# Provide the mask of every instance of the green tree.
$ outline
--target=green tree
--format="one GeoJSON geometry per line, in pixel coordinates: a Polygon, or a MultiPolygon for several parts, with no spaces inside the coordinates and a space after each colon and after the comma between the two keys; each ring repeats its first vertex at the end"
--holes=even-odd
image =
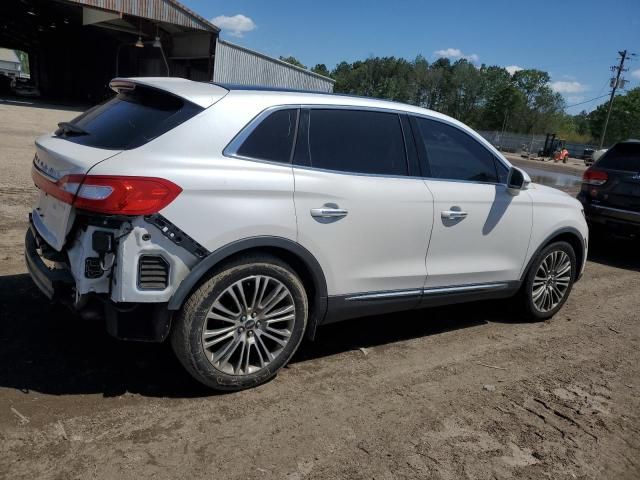
{"type": "Polygon", "coordinates": [[[589,124],[588,114],[585,110],[575,115],[559,114],[557,132],[559,137],[572,142],[581,143],[596,143],[597,140],[593,139],[590,131],[589,124]]]}
{"type": "Polygon", "coordinates": [[[279,58],[280,60],[295,66],[306,69],[307,67],[301,63],[298,59],[292,56],[285,57],[281,56],[279,58]]]}
{"type": "Polygon", "coordinates": [[[481,79],[482,73],[471,63],[465,59],[461,59],[454,63],[451,70],[451,98],[449,99],[448,112],[450,115],[466,123],[473,125],[477,119],[478,113],[478,108],[481,102],[482,94],[482,83],[481,79]]]}
{"type": "Polygon", "coordinates": [[[480,116],[478,128],[489,130],[496,130],[519,131],[519,118],[523,114],[525,100],[523,94],[512,83],[508,83],[497,89],[492,89],[490,96],[485,97],[486,102],[480,116]]]}
{"type": "MultiPolygon", "coordinates": [[[[631,138],[640,138],[640,87],[636,87],[625,94],[615,98],[610,117],[604,142],[605,145],[611,145],[619,141],[631,138]]],[[[608,108],[608,102],[601,105],[591,112],[588,117],[591,133],[594,139],[599,140],[604,126],[608,108]]]]}
{"type": "Polygon", "coordinates": [[[519,99],[518,97],[519,93],[511,81],[511,76],[507,70],[501,67],[482,65],[479,70],[482,90],[475,125],[478,129],[493,130],[501,130],[509,118],[509,113],[512,112],[519,99]]]}
{"type": "Polygon", "coordinates": [[[331,77],[331,72],[330,72],[325,64],[317,64],[310,70],[313,72],[326,77],[331,77]]]}
{"type": "Polygon", "coordinates": [[[15,50],[15,52],[21,62],[22,72],[26,74],[30,74],[30,71],[29,58],[27,53],[23,51],[19,50],[15,50]]]}
{"type": "Polygon", "coordinates": [[[449,112],[449,100],[451,96],[451,80],[452,68],[449,59],[445,58],[440,58],[433,62],[429,67],[419,86],[423,100],[420,106],[445,113],[449,112]]]}
{"type": "MultiPolygon", "coordinates": [[[[349,63],[342,61],[330,73],[325,64],[317,64],[312,71],[335,79],[334,92],[382,98],[413,104],[448,114],[478,129],[505,130],[530,134],[558,131],[567,138],[586,138],[593,127],[591,120],[584,114],[575,119],[564,113],[564,99],[552,91],[549,84],[550,77],[547,72],[535,69],[521,70],[512,75],[502,67],[483,65],[479,68],[463,58],[453,63],[448,59],[440,58],[430,64],[423,56],[419,55],[412,61],[396,57],[374,57],[349,63]]],[[[300,61],[292,57],[280,58],[285,61],[304,67],[300,61]]]]}
{"type": "Polygon", "coordinates": [[[573,130],[579,135],[590,135],[589,114],[584,110],[577,114],[572,117],[573,130]]]}
{"type": "Polygon", "coordinates": [[[373,57],[363,61],[356,61],[351,64],[344,62],[340,63],[331,74],[337,80],[334,89],[337,92],[381,98],[404,102],[409,102],[414,98],[413,91],[414,85],[412,64],[404,59],[393,57],[373,57]]]}
{"type": "Polygon", "coordinates": [[[547,72],[534,69],[526,69],[515,72],[512,78],[512,82],[522,95],[522,104],[515,107],[515,119],[518,130],[527,133],[542,133],[557,128],[558,122],[557,114],[564,110],[564,101],[561,95],[552,91],[549,85],[550,77],[547,72]]]}

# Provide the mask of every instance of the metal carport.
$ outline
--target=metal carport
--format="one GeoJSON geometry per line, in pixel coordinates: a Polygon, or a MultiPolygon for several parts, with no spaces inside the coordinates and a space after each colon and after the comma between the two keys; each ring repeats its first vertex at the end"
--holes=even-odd
{"type": "Polygon", "coordinates": [[[108,83],[114,76],[177,76],[199,80],[211,80],[213,73],[213,52],[220,29],[174,0],[3,0],[0,4],[0,46],[24,51],[29,54],[32,80],[45,98],[96,103],[109,94],[108,83]]]}
{"type": "Polygon", "coordinates": [[[94,105],[112,94],[108,86],[110,80],[117,76],[174,76],[203,81],[216,81],[260,86],[281,87],[330,92],[333,88],[333,80],[254,51],[219,39],[219,28],[175,0],[0,0],[0,47],[28,52],[32,81],[46,100],[71,101],[94,105]]]}

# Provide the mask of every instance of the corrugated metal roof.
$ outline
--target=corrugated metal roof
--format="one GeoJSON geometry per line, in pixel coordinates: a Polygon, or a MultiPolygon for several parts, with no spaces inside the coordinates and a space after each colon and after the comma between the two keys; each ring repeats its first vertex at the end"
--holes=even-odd
{"type": "Polygon", "coordinates": [[[2,48],[0,48],[0,61],[2,61],[20,64],[20,60],[16,54],[14,50],[2,48]]]}
{"type": "Polygon", "coordinates": [[[178,25],[195,29],[217,32],[221,30],[205,19],[175,0],[66,0],[70,2],[82,5],[120,13],[178,25]]]}
{"type": "Polygon", "coordinates": [[[227,84],[250,85],[268,87],[280,87],[322,92],[332,92],[335,81],[332,79],[243,47],[218,39],[216,47],[213,81],[217,83],[227,84]]]}

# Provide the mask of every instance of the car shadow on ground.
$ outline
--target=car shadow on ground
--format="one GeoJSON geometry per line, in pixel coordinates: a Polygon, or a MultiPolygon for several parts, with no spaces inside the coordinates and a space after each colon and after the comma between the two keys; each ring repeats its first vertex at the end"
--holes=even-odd
{"type": "MultiPolygon", "coordinates": [[[[107,397],[119,396],[127,392],[156,397],[200,397],[214,394],[190,377],[178,362],[167,343],[159,344],[120,341],[112,338],[106,332],[102,322],[81,320],[62,307],[54,306],[38,291],[27,274],[0,276],[0,388],[11,388],[27,393],[31,391],[54,395],[101,394],[107,397]]],[[[504,309],[504,303],[496,301],[454,306],[357,319],[319,327],[315,341],[305,341],[291,363],[317,359],[364,347],[371,347],[481,325],[489,321],[508,322],[519,320],[504,309]]]]}
{"type": "Polygon", "coordinates": [[[602,233],[595,235],[591,235],[590,239],[588,259],[593,262],[617,268],[635,271],[640,271],[640,238],[602,233]]]}
{"type": "Polygon", "coordinates": [[[509,300],[495,300],[429,308],[383,315],[366,317],[353,319],[319,327],[314,342],[306,342],[292,361],[305,361],[353,350],[391,344],[416,338],[440,334],[454,330],[479,326],[490,322],[509,323],[529,322],[518,314],[509,300]]]}

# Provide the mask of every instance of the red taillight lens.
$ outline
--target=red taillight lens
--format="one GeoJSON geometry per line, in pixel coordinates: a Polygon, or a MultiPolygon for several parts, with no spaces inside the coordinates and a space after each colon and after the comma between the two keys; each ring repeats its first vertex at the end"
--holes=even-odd
{"type": "Polygon", "coordinates": [[[72,204],[77,187],[84,177],[83,175],[69,175],[57,181],[57,182],[50,180],[41,173],[34,167],[31,172],[32,178],[36,186],[48,194],[64,202],[65,203],[72,204]],[[66,179],[73,180],[76,184],[76,190],[68,190],[73,186],[73,182],[69,182],[66,188],[62,188],[61,182],[66,179]]]}
{"type": "Polygon", "coordinates": [[[180,187],[165,179],[150,177],[102,176],[89,176],[85,177],[76,195],[73,205],[77,208],[102,213],[128,215],[146,215],[158,212],[174,200],[183,191],[180,187]]]}
{"type": "Polygon", "coordinates": [[[584,172],[582,182],[588,185],[594,185],[598,186],[606,183],[608,179],[608,174],[604,171],[596,170],[589,168],[584,172]]]}
{"type": "Polygon", "coordinates": [[[147,215],[156,213],[164,208],[170,203],[182,192],[181,188],[168,180],[152,177],[81,175],[68,175],[55,182],[50,181],[34,169],[32,175],[36,185],[47,193],[66,203],[73,204],[76,208],[100,213],[126,215],[147,215]]]}

